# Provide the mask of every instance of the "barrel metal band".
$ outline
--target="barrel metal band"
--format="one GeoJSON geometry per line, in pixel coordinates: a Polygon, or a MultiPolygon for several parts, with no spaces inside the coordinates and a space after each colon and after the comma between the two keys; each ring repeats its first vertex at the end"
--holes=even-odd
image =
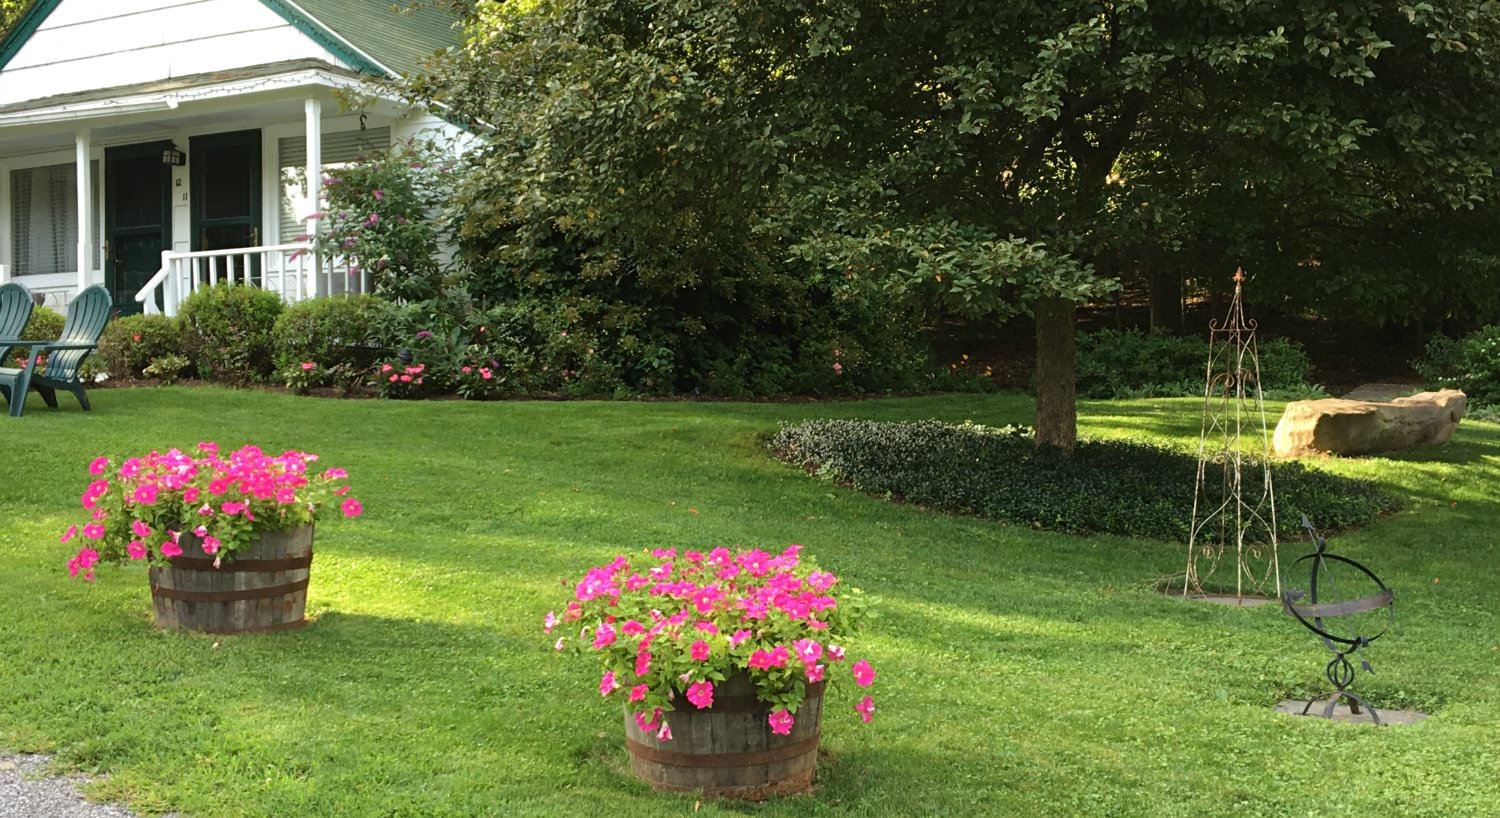
{"type": "Polygon", "coordinates": [[[272,587],[240,590],[203,592],[197,591],[187,591],[159,586],[152,586],[152,596],[180,601],[193,602],[228,602],[271,598],[306,589],[308,585],[307,578],[293,583],[272,587]]]}
{"type": "Polygon", "coordinates": [[[234,560],[227,562],[216,568],[213,559],[194,557],[178,557],[168,560],[173,569],[209,572],[269,572],[305,569],[310,567],[312,559],[311,553],[301,557],[269,560],[234,560]]]}
{"type": "Polygon", "coordinates": [[[665,750],[647,745],[627,736],[626,741],[628,751],[635,757],[670,766],[689,768],[718,768],[741,767],[774,763],[791,759],[816,751],[820,736],[816,733],[810,737],[782,747],[759,751],[711,754],[696,754],[665,750]]]}

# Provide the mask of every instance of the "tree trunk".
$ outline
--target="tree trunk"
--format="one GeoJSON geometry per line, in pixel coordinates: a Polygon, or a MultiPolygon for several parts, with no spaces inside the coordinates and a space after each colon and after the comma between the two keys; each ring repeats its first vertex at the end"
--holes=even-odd
{"type": "Polygon", "coordinates": [[[1055,446],[1070,454],[1076,451],[1076,380],[1075,303],[1059,298],[1046,298],[1038,301],[1035,306],[1037,352],[1035,429],[1038,443],[1055,446]]]}
{"type": "Polygon", "coordinates": [[[1183,323],[1183,281],[1179,273],[1153,267],[1148,268],[1150,308],[1150,327],[1152,332],[1165,331],[1175,333],[1181,331],[1183,323]]]}

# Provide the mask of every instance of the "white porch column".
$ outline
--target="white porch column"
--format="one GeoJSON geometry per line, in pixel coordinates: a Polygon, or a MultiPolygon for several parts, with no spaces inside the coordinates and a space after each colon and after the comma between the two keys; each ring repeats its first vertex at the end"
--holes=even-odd
{"type": "Polygon", "coordinates": [[[90,168],[91,131],[85,128],[77,131],[75,135],[75,150],[77,197],[77,287],[79,292],[89,286],[89,272],[91,257],[90,247],[92,238],[91,229],[92,206],[90,168]]]}
{"type": "MultiPolygon", "coordinates": [[[[321,139],[321,125],[322,109],[320,99],[306,98],[305,105],[306,169],[309,199],[314,214],[321,213],[322,208],[321,139]]],[[[313,285],[310,292],[305,280],[301,289],[304,297],[317,294],[322,290],[320,279],[324,260],[313,254],[313,285]]],[[[314,217],[307,220],[305,231],[314,242],[319,232],[321,219],[314,217]]]]}

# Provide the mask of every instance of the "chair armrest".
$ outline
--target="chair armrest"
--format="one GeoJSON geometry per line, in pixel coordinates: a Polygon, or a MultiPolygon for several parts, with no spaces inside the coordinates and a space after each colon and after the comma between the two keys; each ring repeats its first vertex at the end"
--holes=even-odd
{"type": "Polygon", "coordinates": [[[9,346],[32,346],[45,345],[49,341],[39,340],[11,339],[0,338],[0,347],[9,346]]]}
{"type": "Polygon", "coordinates": [[[34,351],[45,350],[93,349],[97,347],[97,343],[79,342],[62,343],[60,342],[32,342],[34,351]]]}

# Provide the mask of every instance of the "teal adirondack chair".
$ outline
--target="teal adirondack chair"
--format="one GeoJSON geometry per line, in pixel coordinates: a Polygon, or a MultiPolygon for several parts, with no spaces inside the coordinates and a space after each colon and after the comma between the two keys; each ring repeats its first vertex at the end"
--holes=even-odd
{"type": "MultiPolygon", "coordinates": [[[[27,324],[33,309],[34,303],[30,294],[22,285],[13,282],[0,285],[0,339],[19,338],[27,324]]],[[[6,360],[9,350],[4,344],[0,344],[0,361],[6,360]]]]}
{"type": "Polygon", "coordinates": [[[31,349],[24,369],[0,368],[0,394],[8,400],[11,417],[21,417],[28,388],[38,390],[47,406],[57,409],[56,390],[61,389],[74,393],[84,411],[91,410],[83,385],[78,376],[79,367],[88,354],[95,350],[112,309],[112,299],[104,287],[96,285],[85,289],[69,304],[60,337],[54,341],[0,338],[0,346],[26,346],[31,349]],[[36,372],[38,356],[44,352],[46,356],[45,370],[36,372]]]}

